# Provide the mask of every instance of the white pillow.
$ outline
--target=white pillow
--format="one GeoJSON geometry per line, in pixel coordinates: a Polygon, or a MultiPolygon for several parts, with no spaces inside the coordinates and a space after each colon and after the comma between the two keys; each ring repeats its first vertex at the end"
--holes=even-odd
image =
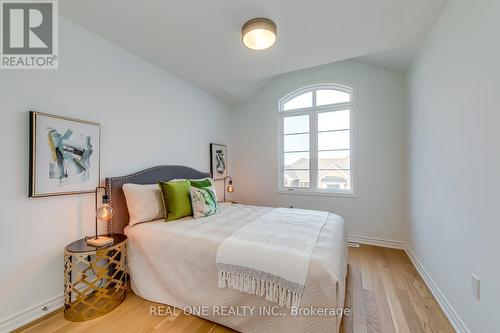
{"type": "Polygon", "coordinates": [[[164,218],[164,211],[162,194],[158,184],[139,185],[137,184],[125,184],[122,186],[125,196],[130,217],[129,224],[132,225],[143,222],[147,222],[159,219],[164,218]]]}

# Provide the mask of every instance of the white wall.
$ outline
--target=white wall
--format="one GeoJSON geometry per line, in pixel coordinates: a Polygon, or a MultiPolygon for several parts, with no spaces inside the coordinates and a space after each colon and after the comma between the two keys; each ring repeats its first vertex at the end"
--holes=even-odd
{"type": "Polygon", "coordinates": [[[411,174],[409,244],[460,317],[472,332],[499,332],[500,266],[500,253],[498,249],[498,241],[500,233],[499,213],[500,165],[500,102],[499,98],[500,80],[500,2],[496,0],[454,0],[449,2],[426,42],[420,55],[413,65],[408,77],[411,110],[409,119],[410,135],[409,143],[411,174]],[[481,301],[474,300],[471,285],[471,276],[474,272],[481,280],[481,301]]]}
{"type": "Polygon", "coordinates": [[[0,267],[0,320],[63,293],[63,249],[66,244],[93,233],[93,194],[47,198],[28,199],[28,110],[36,110],[100,122],[102,126],[101,159],[102,177],[122,175],[159,164],[185,164],[204,171],[209,171],[209,142],[227,142],[228,111],[226,106],[204,92],[66,20],[60,19],[60,69],[50,71],[0,70],[0,146],[1,150],[0,195],[0,252],[2,256],[0,267]]]}
{"type": "Polygon", "coordinates": [[[326,65],[282,75],[273,80],[248,102],[235,108],[231,118],[231,158],[235,189],[232,198],[241,203],[278,206],[290,206],[336,212],[344,217],[350,234],[396,240],[404,240],[406,211],[405,160],[405,105],[404,80],[402,75],[363,63],[352,61],[344,61],[338,63],[326,65]],[[355,90],[356,105],[353,116],[354,145],[357,170],[355,174],[358,187],[358,198],[327,197],[283,194],[276,194],[278,154],[278,124],[277,111],[279,99],[292,91],[309,84],[326,82],[341,83],[353,86],[355,90]]]}

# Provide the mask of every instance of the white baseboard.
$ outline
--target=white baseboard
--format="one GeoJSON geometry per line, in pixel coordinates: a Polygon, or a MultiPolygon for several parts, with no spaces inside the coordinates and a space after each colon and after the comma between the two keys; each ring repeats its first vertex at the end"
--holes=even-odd
{"type": "Polygon", "coordinates": [[[405,249],[405,243],[401,241],[397,241],[377,238],[369,237],[354,235],[348,235],[348,241],[351,242],[363,244],[367,245],[371,245],[390,248],[401,249],[405,249]]]}
{"type": "Polygon", "coordinates": [[[0,321],[0,332],[4,333],[10,332],[46,315],[60,308],[64,305],[64,300],[62,294],[40,303],[25,310],[17,313],[1,320],[0,321]]]}
{"type": "Polygon", "coordinates": [[[458,314],[456,312],[450,303],[434,281],[429,273],[425,268],[409,246],[405,243],[405,251],[415,267],[431,292],[447,317],[454,328],[458,333],[470,333],[470,331],[458,314]]]}

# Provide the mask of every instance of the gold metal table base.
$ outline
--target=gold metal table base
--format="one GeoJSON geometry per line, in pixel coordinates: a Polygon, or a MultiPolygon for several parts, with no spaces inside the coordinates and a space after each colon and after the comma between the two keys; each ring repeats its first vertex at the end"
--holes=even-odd
{"type": "Polygon", "coordinates": [[[101,316],[110,312],[122,303],[126,295],[127,283],[126,260],[126,241],[105,248],[87,252],[70,252],[65,249],[65,274],[64,283],[65,287],[64,298],[64,317],[70,321],[83,321],[93,319],[101,316]]]}

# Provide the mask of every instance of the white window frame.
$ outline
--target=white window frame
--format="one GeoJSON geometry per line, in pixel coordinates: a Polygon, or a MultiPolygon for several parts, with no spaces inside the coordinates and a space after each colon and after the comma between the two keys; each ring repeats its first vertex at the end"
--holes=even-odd
{"type": "Polygon", "coordinates": [[[357,197],[357,176],[355,173],[355,152],[354,127],[355,100],[354,89],[350,86],[341,84],[327,83],[307,85],[306,86],[292,92],[280,99],[278,113],[278,137],[279,155],[278,159],[277,192],[282,194],[305,195],[333,196],[346,197],[357,197]],[[337,111],[350,109],[350,177],[351,189],[321,189],[317,187],[318,161],[317,136],[318,114],[322,112],[337,111]],[[290,187],[285,187],[283,183],[284,165],[284,133],[283,125],[285,117],[302,115],[309,115],[309,154],[310,188],[290,187]],[[322,106],[316,106],[316,90],[327,90],[331,89],[345,92],[351,94],[350,102],[326,105],[322,106]],[[284,111],[284,104],[292,99],[310,91],[313,91],[313,106],[300,109],[288,110],[284,111]]]}

